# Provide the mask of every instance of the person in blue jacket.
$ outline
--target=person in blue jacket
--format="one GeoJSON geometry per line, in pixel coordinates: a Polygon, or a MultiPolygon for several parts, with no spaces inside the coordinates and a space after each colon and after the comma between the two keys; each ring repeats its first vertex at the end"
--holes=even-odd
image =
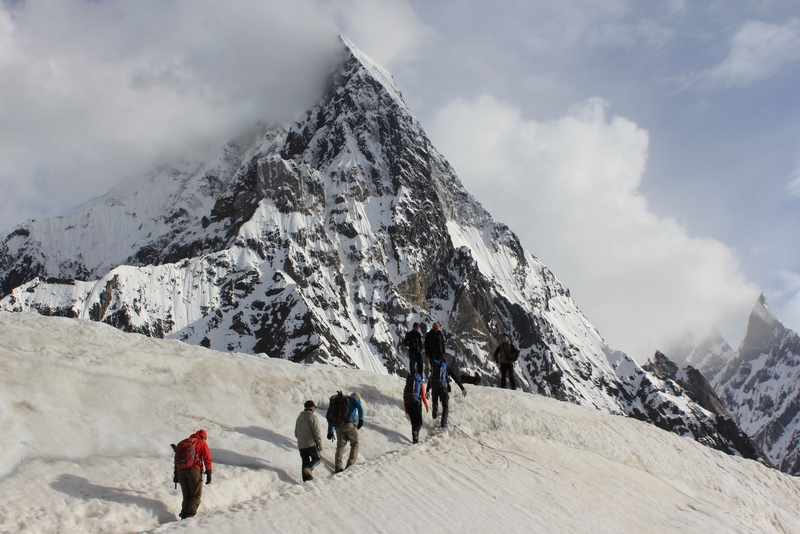
{"type": "Polygon", "coordinates": [[[358,430],[363,426],[364,420],[364,411],[360,400],[360,396],[356,391],[349,396],[349,405],[350,409],[349,416],[342,425],[336,428],[329,424],[327,436],[329,440],[333,441],[335,429],[337,443],[335,455],[335,473],[343,472],[344,468],[342,466],[345,446],[349,443],[351,448],[348,460],[345,468],[348,468],[355,463],[358,455],[359,447],[359,441],[358,430]]]}

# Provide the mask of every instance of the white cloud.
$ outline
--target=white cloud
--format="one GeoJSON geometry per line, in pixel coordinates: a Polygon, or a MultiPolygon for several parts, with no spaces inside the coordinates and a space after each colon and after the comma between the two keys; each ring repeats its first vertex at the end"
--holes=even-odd
{"type": "Polygon", "coordinates": [[[349,28],[355,33],[354,42],[380,61],[390,61],[420,44],[425,28],[402,0],[385,2],[309,0],[233,0],[225,3],[214,0],[111,0],[97,3],[83,0],[27,0],[21,3],[0,3],[0,162],[0,185],[5,193],[0,202],[0,229],[8,228],[29,218],[60,215],[72,207],[102,193],[128,175],[151,171],[164,155],[183,155],[220,145],[261,118],[276,121],[294,119],[318,99],[338,46],[336,36],[349,28]]]}
{"type": "Polygon", "coordinates": [[[362,50],[384,67],[390,70],[399,59],[407,60],[422,51],[427,39],[433,36],[435,30],[423,23],[417,14],[405,0],[382,0],[378,2],[371,0],[348,0],[344,2],[333,2],[332,6],[341,20],[342,31],[362,50]]]}
{"type": "Polygon", "coordinates": [[[697,75],[691,84],[706,87],[722,87],[745,86],[772,76],[779,72],[787,64],[800,60],[800,19],[792,18],[782,25],[773,24],[757,21],[747,21],[732,39],[732,47],[727,57],[721,63],[697,75]]]}
{"type": "Polygon", "coordinates": [[[797,198],[800,198],[800,166],[799,164],[795,172],[795,177],[791,180],[787,186],[787,190],[790,195],[797,198]]]}
{"type": "Polygon", "coordinates": [[[7,193],[0,202],[0,221],[5,229],[28,218],[59,215],[76,204],[103,193],[127,175],[149,171],[164,153],[180,153],[204,146],[222,144],[241,128],[263,118],[292,119],[317,98],[336,46],[337,28],[323,16],[313,1],[245,0],[222,3],[206,0],[84,2],[80,0],[30,0],[17,5],[3,4],[0,8],[0,74],[3,104],[0,109],[0,184],[7,193]]]}
{"type": "Polygon", "coordinates": [[[638,191],[646,166],[648,133],[623,117],[606,118],[606,102],[594,98],[575,108],[568,116],[546,124],[524,119],[516,108],[486,96],[473,101],[455,100],[440,111],[428,129],[436,146],[449,158],[465,185],[496,217],[517,232],[526,248],[543,260],[572,291],[577,303],[611,344],[642,361],[689,329],[705,329],[711,324],[743,323],[759,291],[745,280],[734,252],[717,240],[692,238],[674,219],[659,217],[649,211],[647,201],[638,191]]]}

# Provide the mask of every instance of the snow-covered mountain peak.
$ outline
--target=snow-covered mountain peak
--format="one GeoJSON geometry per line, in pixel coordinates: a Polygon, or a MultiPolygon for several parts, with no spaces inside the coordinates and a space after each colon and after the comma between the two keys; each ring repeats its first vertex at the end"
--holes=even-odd
{"type": "Polygon", "coordinates": [[[748,320],[748,324],[745,336],[741,343],[740,352],[744,354],[747,359],[752,359],[762,352],[767,346],[773,337],[787,331],[783,324],[773,315],[770,309],[763,292],[759,297],[751,312],[748,320]]]}
{"type": "Polygon", "coordinates": [[[354,45],[350,39],[343,35],[339,35],[340,39],[346,51],[356,62],[360,64],[364,71],[375,80],[381,83],[386,90],[400,103],[404,103],[400,90],[396,86],[393,76],[380,65],[365,54],[354,45]]]}
{"type": "Polygon", "coordinates": [[[781,323],[772,313],[768,303],[764,294],[761,293],[751,312],[750,321],[761,322],[768,326],[775,326],[781,323]]]}
{"type": "Polygon", "coordinates": [[[719,374],[735,357],[735,351],[725,340],[717,327],[713,327],[703,334],[689,339],[682,343],[672,346],[667,352],[670,358],[682,367],[690,366],[698,370],[712,384],[719,374]]]}
{"type": "Polygon", "coordinates": [[[627,356],[609,347],[553,273],[530,253],[507,226],[497,223],[465,189],[451,166],[434,147],[402,99],[390,75],[343,38],[343,59],[330,76],[326,95],[291,126],[267,130],[251,143],[232,142],[202,163],[176,171],[166,169],[124,183],[103,198],[73,210],[68,217],[46,220],[8,235],[0,244],[0,276],[3,310],[94,319],[128,331],[175,339],[223,351],[237,351],[300,362],[358,368],[385,374],[404,374],[408,360],[400,343],[412,322],[422,322],[424,332],[435,320],[444,326],[447,353],[454,372],[491,386],[499,382],[494,354],[501,333],[507,333],[521,350],[516,377],[522,389],[617,414],[635,417],[734,454],[753,456],[736,446],[734,426],[693,402],[678,385],[648,373],[627,356]]]}
{"type": "Polygon", "coordinates": [[[756,302],[749,318],[747,331],[733,359],[714,382],[722,400],[742,428],[754,439],[781,470],[793,474],[800,474],[800,385],[800,336],[783,325],[770,311],[763,293],[756,302]]]}

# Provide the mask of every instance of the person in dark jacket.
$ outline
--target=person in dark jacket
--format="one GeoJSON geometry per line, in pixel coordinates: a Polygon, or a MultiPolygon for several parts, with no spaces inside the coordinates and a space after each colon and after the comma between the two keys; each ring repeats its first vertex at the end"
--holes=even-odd
{"type": "Polygon", "coordinates": [[[409,417],[412,427],[412,443],[419,443],[419,432],[423,424],[423,419],[422,408],[423,404],[427,413],[429,406],[426,391],[426,387],[420,374],[416,374],[407,376],[406,385],[404,389],[403,403],[404,411],[409,417]]]}
{"type": "Polygon", "coordinates": [[[520,351],[512,344],[508,335],[504,333],[501,338],[501,342],[494,352],[494,358],[500,370],[501,376],[500,388],[505,388],[506,382],[506,377],[508,376],[511,389],[516,390],[516,383],[514,375],[514,363],[518,358],[520,351]]]}
{"type": "Polygon", "coordinates": [[[412,376],[416,374],[423,375],[423,365],[422,360],[423,340],[420,331],[420,323],[416,322],[413,325],[412,330],[407,333],[404,339],[403,344],[407,347],[409,355],[409,375],[412,376]]]}
{"type": "Polygon", "coordinates": [[[363,426],[364,420],[364,411],[360,400],[360,396],[356,391],[349,396],[349,415],[343,424],[335,428],[329,424],[328,429],[327,438],[333,442],[335,429],[337,443],[335,455],[335,473],[341,472],[344,468],[348,468],[356,462],[359,449],[359,437],[358,430],[363,426]],[[344,449],[349,442],[351,448],[347,464],[343,468],[343,463],[344,449]]]}
{"type": "Polygon", "coordinates": [[[454,381],[460,388],[464,397],[467,393],[459,377],[460,374],[455,364],[454,360],[450,360],[452,365],[448,365],[444,357],[439,360],[432,360],[430,370],[430,375],[428,385],[428,394],[432,396],[432,417],[436,420],[438,413],[438,404],[441,399],[442,409],[441,427],[446,429],[448,420],[449,406],[450,380],[454,381]]]}
{"type": "Polygon", "coordinates": [[[300,413],[296,421],[295,433],[302,463],[302,481],[314,480],[312,472],[315,466],[319,464],[321,460],[319,453],[323,448],[321,439],[319,422],[315,414],[316,408],[315,403],[311,400],[305,402],[304,407],[304,411],[300,413]]]}
{"type": "Polygon", "coordinates": [[[444,336],[441,330],[441,324],[438,322],[434,322],[430,331],[425,336],[424,347],[428,364],[428,368],[430,371],[431,362],[434,360],[442,360],[445,356],[445,341],[444,336]]]}
{"type": "Polygon", "coordinates": [[[177,452],[182,448],[180,443],[175,450],[175,469],[173,481],[181,486],[182,496],[182,508],[180,514],[181,520],[195,516],[201,500],[203,486],[202,475],[205,468],[206,484],[211,484],[212,468],[212,459],[207,442],[207,431],[199,430],[184,441],[189,442],[189,447],[195,452],[187,458],[181,458],[177,452]]]}

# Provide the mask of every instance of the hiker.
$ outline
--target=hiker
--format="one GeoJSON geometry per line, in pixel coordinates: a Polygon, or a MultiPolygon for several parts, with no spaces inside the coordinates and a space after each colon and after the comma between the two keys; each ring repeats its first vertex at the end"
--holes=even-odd
{"type": "Polygon", "coordinates": [[[441,325],[439,322],[434,322],[431,329],[425,336],[424,348],[428,362],[428,369],[431,370],[431,362],[434,360],[441,360],[445,354],[445,341],[444,336],[441,330],[440,331],[441,325]]]}
{"type": "Polygon", "coordinates": [[[344,450],[349,441],[351,449],[345,468],[348,468],[355,463],[358,455],[359,445],[358,431],[364,424],[364,413],[359,394],[353,391],[348,397],[339,392],[331,398],[326,418],[329,424],[327,438],[333,442],[335,429],[337,443],[335,457],[335,473],[343,472],[342,466],[344,450]]]}
{"type": "Polygon", "coordinates": [[[460,378],[462,383],[465,384],[482,385],[482,380],[480,375],[476,372],[474,376],[467,373],[461,374],[460,378]]]}
{"type": "Polygon", "coordinates": [[[441,428],[446,428],[448,419],[449,409],[450,380],[452,379],[460,388],[463,396],[466,396],[466,391],[459,377],[460,374],[455,366],[455,362],[451,360],[452,367],[449,366],[444,358],[437,360],[432,360],[430,370],[430,375],[428,385],[428,395],[432,395],[432,418],[437,419],[439,399],[441,400],[442,410],[441,428]]]}
{"type": "Polygon", "coordinates": [[[315,414],[316,408],[314,401],[309,400],[304,403],[304,411],[300,413],[296,420],[295,433],[302,463],[302,478],[303,482],[313,480],[313,476],[312,472],[315,466],[319,464],[321,460],[319,452],[323,450],[320,432],[320,428],[318,420],[315,414]]]}
{"type": "Polygon", "coordinates": [[[514,373],[514,363],[518,357],[520,352],[510,341],[508,334],[503,334],[501,338],[501,343],[494,352],[494,358],[499,367],[501,377],[500,388],[505,388],[506,382],[506,376],[508,376],[511,389],[516,390],[516,383],[514,373]]]}
{"type": "Polygon", "coordinates": [[[195,516],[201,500],[203,483],[202,476],[204,469],[206,476],[206,484],[211,484],[212,468],[212,459],[207,442],[207,432],[201,429],[172,447],[175,452],[175,466],[173,483],[180,484],[183,498],[180,518],[185,519],[195,516]]]}
{"type": "Polygon", "coordinates": [[[412,376],[416,374],[423,375],[423,369],[422,360],[423,340],[420,331],[420,322],[414,322],[412,328],[412,330],[407,333],[404,339],[403,344],[407,347],[409,355],[409,375],[412,376]]]}
{"type": "Polygon", "coordinates": [[[412,443],[419,443],[419,431],[423,424],[422,407],[424,403],[426,413],[429,409],[429,406],[426,394],[426,387],[420,374],[416,374],[407,376],[403,399],[404,412],[408,415],[412,426],[412,443]]]}

